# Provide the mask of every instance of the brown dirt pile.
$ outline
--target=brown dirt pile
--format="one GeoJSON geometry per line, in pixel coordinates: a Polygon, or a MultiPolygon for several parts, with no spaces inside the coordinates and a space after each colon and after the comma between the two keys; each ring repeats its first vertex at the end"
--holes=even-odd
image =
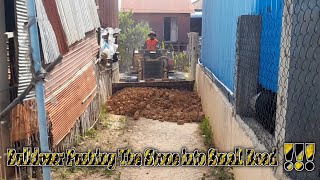
{"type": "Polygon", "coordinates": [[[118,115],[124,115],[132,117],[137,120],[141,117],[157,120],[163,121],[176,122],[179,124],[195,122],[200,122],[204,119],[205,115],[202,111],[201,101],[197,94],[193,92],[175,90],[152,88],[126,88],[116,94],[107,101],[107,109],[110,113],[118,115]]]}

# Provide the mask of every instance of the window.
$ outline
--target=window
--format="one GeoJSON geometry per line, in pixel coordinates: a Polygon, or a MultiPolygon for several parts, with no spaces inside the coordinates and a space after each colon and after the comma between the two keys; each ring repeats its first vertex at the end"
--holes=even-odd
{"type": "Polygon", "coordinates": [[[175,17],[165,17],[164,20],[164,41],[167,41],[174,42],[178,41],[178,19],[175,17]]]}

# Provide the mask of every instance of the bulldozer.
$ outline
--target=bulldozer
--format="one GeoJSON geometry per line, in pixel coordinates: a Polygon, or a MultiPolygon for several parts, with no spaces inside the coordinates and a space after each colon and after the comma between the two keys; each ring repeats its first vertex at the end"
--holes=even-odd
{"type": "Polygon", "coordinates": [[[174,60],[170,57],[168,52],[165,50],[149,51],[145,50],[141,50],[139,51],[134,53],[133,58],[133,73],[139,74],[138,75],[138,81],[146,81],[161,80],[159,79],[165,80],[169,78],[169,74],[173,69],[174,71],[174,60]]]}
{"type": "MultiPolygon", "coordinates": [[[[132,57],[132,66],[129,74],[120,80],[120,82],[112,83],[112,94],[127,87],[153,87],[174,89],[187,90],[193,91],[194,81],[189,81],[180,73],[175,71],[175,65],[173,55],[173,48],[168,48],[164,47],[164,48],[155,51],[139,50],[135,50],[132,57]]],[[[101,46],[99,55],[100,63],[107,67],[111,67],[112,62],[118,61],[117,47],[117,36],[121,29],[106,28],[106,29],[99,28],[101,29],[97,29],[98,42],[101,46]]]]}
{"type": "Polygon", "coordinates": [[[181,73],[175,71],[175,62],[173,58],[173,52],[167,49],[163,48],[155,51],[142,50],[138,50],[134,51],[132,61],[132,66],[130,72],[130,74],[121,79],[119,83],[113,83],[112,89],[114,93],[124,88],[129,87],[152,87],[174,89],[185,90],[192,91],[194,86],[194,81],[190,81],[185,78],[181,73]]]}

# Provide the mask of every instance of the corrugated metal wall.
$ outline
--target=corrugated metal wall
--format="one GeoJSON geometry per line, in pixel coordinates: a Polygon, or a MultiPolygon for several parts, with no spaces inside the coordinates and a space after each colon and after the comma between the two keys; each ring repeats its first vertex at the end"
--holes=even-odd
{"type": "Polygon", "coordinates": [[[237,20],[240,15],[253,15],[262,14],[261,54],[261,60],[259,80],[264,88],[276,91],[278,82],[278,72],[280,52],[280,42],[283,4],[283,0],[247,0],[243,1],[235,0],[218,0],[214,1],[208,0],[204,0],[203,13],[202,57],[201,59],[203,63],[230,91],[234,92],[234,85],[236,50],[236,36],[237,20]]]}
{"type": "Polygon", "coordinates": [[[86,33],[100,26],[100,23],[97,11],[97,8],[94,0],[56,0],[57,5],[59,14],[66,34],[68,41],[68,45],[71,45],[76,42],[84,38],[86,33]]]}
{"type": "MultiPolygon", "coordinates": [[[[95,0],[80,0],[81,2],[74,0],[58,0],[56,1],[61,19],[68,41],[69,45],[84,38],[86,33],[95,29],[95,28],[100,26],[95,0]]],[[[18,79],[19,83],[18,90],[18,96],[24,91],[31,81],[32,77],[31,70],[31,63],[29,55],[30,44],[28,35],[28,31],[25,26],[28,22],[26,3],[26,0],[16,0],[17,29],[18,49],[18,57],[19,73],[18,79]]],[[[47,16],[45,8],[43,5],[41,0],[36,0],[40,33],[42,49],[45,63],[50,63],[58,57],[61,51],[67,51],[63,44],[63,38],[61,44],[62,48],[59,48],[55,32],[47,16]]],[[[30,98],[34,97],[34,92],[31,92],[26,98],[30,98]]]]}
{"type": "MultiPolygon", "coordinates": [[[[45,85],[46,106],[54,146],[66,137],[80,117],[87,118],[86,110],[96,96],[97,90],[97,85],[94,64],[99,48],[97,41],[95,32],[91,31],[100,26],[95,0],[58,0],[54,1],[44,0],[36,0],[39,25],[43,54],[46,63],[49,63],[57,57],[61,52],[63,55],[63,59],[48,76],[45,85]],[[56,3],[56,10],[50,9],[50,3],[56,3]],[[68,47],[68,44],[73,46],[68,47]]],[[[30,46],[27,28],[24,27],[28,21],[27,15],[26,0],[16,0],[17,26],[19,77],[19,95],[27,86],[31,80],[31,63],[29,55],[30,46]]],[[[12,140],[17,141],[30,137],[37,132],[37,122],[35,118],[36,112],[36,106],[33,99],[29,99],[23,103],[27,106],[18,106],[11,112],[12,128],[19,131],[12,131],[12,140]]],[[[29,98],[34,97],[34,93],[32,93],[29,98]]],[[[94,112],[94,108],[89,112],[94,112]]],[[[98,115],[96,112],[93,116],[98,115]]]]}
{"type": "Polygon", "coordinates": [[[105,28],[109,27],[118,28],[119,26],[119,15],[118,17],[119,9],[119,1],[117,0],[96,0],[96,3],[99,8],[98,11],[101,24],[102,27],[105,28]]]}
{"type": "MultiPolygon", "coordinates": [[[[24,0],[16,0],[16,6],[17,30],[18,48],[17,46],[18,52],[18,83],[19,81],[18,90],[18,95],[20,95],[27,87],[30,83],[32,78],[31,69],[31,64],[29,54],[30,45],[28,33],[27,27],[26,29],[25,26],[28,22],[26,3],[26,1],[24,0]]],[[[31,92],[26,98],[30,98],[34,97],[34,92],[31,92]]]]}
{"type": "Polygon", "coordinates": [[[69,49],[67,41],[67,38],[62,25],[58,11],[56,2],[52,0],[42,0],[43,3],[49,20],[55,33],[60,51],[61,54],[65,54],[69,49]]]}
{"type": "Polygon", "coordinates": [[[45,85],[46,107],[47,105],[48,115],[52,124],[53,145],[57,145],[70,131],[75,124],[77,120],[91,102],[95,95],[97,83],[96,80],[93,61],[95,60],[99,48],[95,34],[92,33],[71,48],[69,52],[63,56],[61,63],[51,72],[45,85]]]}
{"type": "Polygon", "coordinates": [[[14,142],[25,139],[30,138],[30,137],[38,132],[37,108],[37,107],[36,103],[34,99],[30,99],[30,100],[25,101],[21,104],[17,105],[11,112],[10,114],[11,126],[12,131],[11,132],[11,141],[14,142]]]}
{"type": "Polygon", "coordinates": [[[86,109],[96,95],[97,91],[96,86],[97,86],[93,63],[88,65],[88,69],[84,69],[83,73],[79,76],[65,89],[60,92],[56,97],[56,101],[49,101],[46,106],[47,108],[49,118],[52,123],[52,130],[51,130],[53,137],[53,146],[56,146],[70,131],[75,124],[78,119],[81,115],[86,109]]]}
{"type": "Polygon", "coordinates": [[[261,45],[259,79],[260,84],[265,88],[274,92],[277,92],[278,88],[278,73],[279,69],[280,49],[281,38],[282,22],[282,17],[284,2],[283,0],[259,0],[258,3],[257,10],[262,16],[262,26],[261,45]]]}
{"type": "MultiPolygon", "coordinates": [[[[91,102],[95,95],[97,85],[93,62],[95,60],[99,47],[97,43],[96,36],[92,34],[73,47],[71,49],[63,58],[61,63],[51,72],[47,82],[45,84],[45,90],[47,114],[50,121],[51,130],[54,146],[68,134],[75,123],[91,102]]],[[[11,112],[11,128],[16,130],[11,132],[12,142],[23,140],[29,138],[38,132],[37,118],[36,105],[34,99],[27,100],[21,105],[16,106],[11,112]]]]}
{"type": "Polygon", "coordinates": [[[202,44],[202,56],[201,60],[206,67],[212,71],[219,80],[223,82],[226,87],[234,93],[235,60],[236,58],[236,40],[237,20],[240,15],[245,15],[256,14],[256,0],[247,0],[243,1],[235,0],[203,0],[203,21],[202,44]]]}
{"type": "Polygon", "coordinates": [[[92,63],[92,61],[96,56],[98,52],[99,46],[98,47],[96,36],[93,34],[91,34],[73,47],[72,47],[68,53],[64,55],[62,60],[55,68],[50,74],[45,84],[45,88],[46,100],[50,100],[52,95],[56,93],[61,89],[67,86],[69,81],[84,67],[89,63],[92,63]]]}
{"type": "Polygon", "coordinates": [[[59,48],[58,46],[57,39],[54,32],[50,22],[48,19],[45,9],[43,5],[42,0],[36,0],[36,6],[37,12],[38,24],[40,32],[40,36],[41,40],[42,50],[44,58],[44,64],[48,64],[52,62],[56,59],[57,59],[60,54],[59,48]]]}

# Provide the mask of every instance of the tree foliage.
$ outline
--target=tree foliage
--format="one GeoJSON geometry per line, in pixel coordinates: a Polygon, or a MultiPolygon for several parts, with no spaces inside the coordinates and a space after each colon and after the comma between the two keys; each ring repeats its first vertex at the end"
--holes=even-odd
{"type": "Polygon", "coordinates": [[[120,32],[119,39],[119,51],[121,58],[120,68],[121,72],[126,71],[130,68],[133,56],[133,53],[135,49],[140,49],[144,44],[148,34],[151,30],[151,29],[148,24],[144,22],[136,23],[135,22],[132,18],[132,12],[121,12],[119,16],[121,33],[120,32]]]}

